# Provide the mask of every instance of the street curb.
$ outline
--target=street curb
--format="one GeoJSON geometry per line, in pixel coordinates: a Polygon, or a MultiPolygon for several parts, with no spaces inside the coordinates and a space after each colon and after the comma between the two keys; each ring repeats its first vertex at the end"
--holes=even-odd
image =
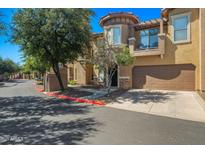
{"type": "Polygon", "coordinates": [[[39,88],[35,87],[36,91],[40,92],[44,92],[44,90],[39,88]]]}
{"type": "Polygon", "coordinates": [[[60,99],[69,100],[80,103],[85,103],[94,105],[99,106],[105,106],[106,104],[102,101],[91,100],[79,98],[73,97],[68,96],[57,93],[51,92],[46,92],[42,89],[35,87],[35,90],[39,92],[41,92],[48,96],[53,97],[59,98],[60,99]]]}

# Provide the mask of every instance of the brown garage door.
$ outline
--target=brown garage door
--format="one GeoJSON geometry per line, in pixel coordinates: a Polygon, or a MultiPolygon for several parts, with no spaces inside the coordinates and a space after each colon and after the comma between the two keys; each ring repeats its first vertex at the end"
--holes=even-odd
{"type": "Polygon", "coordinates": [[[146,89],[157,89],[176,90],[194,90],[195,88],[195,68],[193,65],[189,64],[184,64],[182,65],[168,65],[148,66],[135,66],[133,69],[133,88],[137,88],[141,89],[145,88],[146,89]]]}

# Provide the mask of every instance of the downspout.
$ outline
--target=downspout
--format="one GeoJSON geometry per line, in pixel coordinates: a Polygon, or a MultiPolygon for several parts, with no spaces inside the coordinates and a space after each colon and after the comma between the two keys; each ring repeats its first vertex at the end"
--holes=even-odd
{"type": "Polygon", "coordinates": [[[165,39],[166,39],[164,31],[164,21],[163,17],[161,17],[160,24],[160,33],[158,35],[159,49],[161,53],[160,57],[161,57],[162,60],[163,58],[164,53],[165,55],[165,39]]]}
{"type": "Polygon", "coordinates": [[[200,34],[202,33],[201,28],[201,22],[202,24],[201,17],[201,8],[199,8],[199,80],[200,86],[199,84],[199,89],[202,90],[202,62],[201,58],[202,54],[202,50],[201,43],[202,43],[201,38],[202,35],[200,34]]]}

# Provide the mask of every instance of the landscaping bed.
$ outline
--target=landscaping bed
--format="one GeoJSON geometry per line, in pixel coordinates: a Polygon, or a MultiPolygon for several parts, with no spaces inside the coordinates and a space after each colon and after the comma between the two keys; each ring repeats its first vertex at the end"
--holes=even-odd
{"type": "Polygon", "coordinates": [[[119,89],[115,91],[110,93],[110,96],[106,96],[99,98],[99,100],[103,100],[104,102],[104,103],[108,104],[109,103],[116,102],[118,97],[119,97],[128,90],[120,89],[119,89]]]}
{"type": "Polygon", "coordinates": [[[87,85],[83,85],[85,86],[80,86],[80,88],[82,88],[89,89],[87,88],[91,89],[95,89],[98,90],[103,88],[103,86],[101,85],[89,85],[91,86],[87,85]]]}
{"type": "Polygon", "coordinates": [[[98,90],[103,89],[105,88],[101,85],[76,85],[78,84],[73,85],[69,84],[68,87],[71,88],[76,88],[89,89],[93,89],[96,90],[94,89],[98,90]]]}
{"type": "Polygon", "coordinates": [[[36,85],[43,85],[43,81],[39,80],[37,82],[36,80],[36,85]]]}
{"type": "MultiPolygon", "coordinates": [[[[79,89],[71,88],[70,87],[66,89],[62,92],[60,91],[56,93],[61,94],[62,94],[66,96],[75,97],[82,97],[92,95],[93,93],[85,91],[77,90],[79,89]]],[[[40,85],[36,84],[36,88],[39,89],[44,90],[44,86],[42,85],[40,85]]]]}
{"type": "Polygon", "coordinates": [[[36,83],[35,88],[39,90],[37,91],[43,92],[44,90],[44,85],[41,85],[37,84],[36,83]]]}
{"type": "Polygon", "coordinates": [[[60,94],[67,95],[65,96],[78,97],[82,97],[92,95],[93,93],[85,91],[77,90],[79,89],[71,88],[70,87],[68,88],[64,91],[59,93],[60,94]]]}

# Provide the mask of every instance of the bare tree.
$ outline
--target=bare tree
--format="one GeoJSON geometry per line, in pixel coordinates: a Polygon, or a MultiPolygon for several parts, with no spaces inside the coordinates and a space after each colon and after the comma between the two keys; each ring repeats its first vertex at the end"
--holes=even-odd
{"type": "Polygon", "coordinates": [[[106,86],[107,90],[107,94],[109,97],[111,88],[113,75],[116,73],[118,65],[128,65],[132,63],[133,62],[133,58],[131,56],[129,52],[129,48],[124,45],[120,46],[116,46],[111,43],[108,38],[104,38],[101,44],[97,46],[97,50],[95,52],[94,50],[93,59],[93,64],[96,65],[99,70],[103,70],[105,79],[104,82],[105,87],[106,86]]]}

